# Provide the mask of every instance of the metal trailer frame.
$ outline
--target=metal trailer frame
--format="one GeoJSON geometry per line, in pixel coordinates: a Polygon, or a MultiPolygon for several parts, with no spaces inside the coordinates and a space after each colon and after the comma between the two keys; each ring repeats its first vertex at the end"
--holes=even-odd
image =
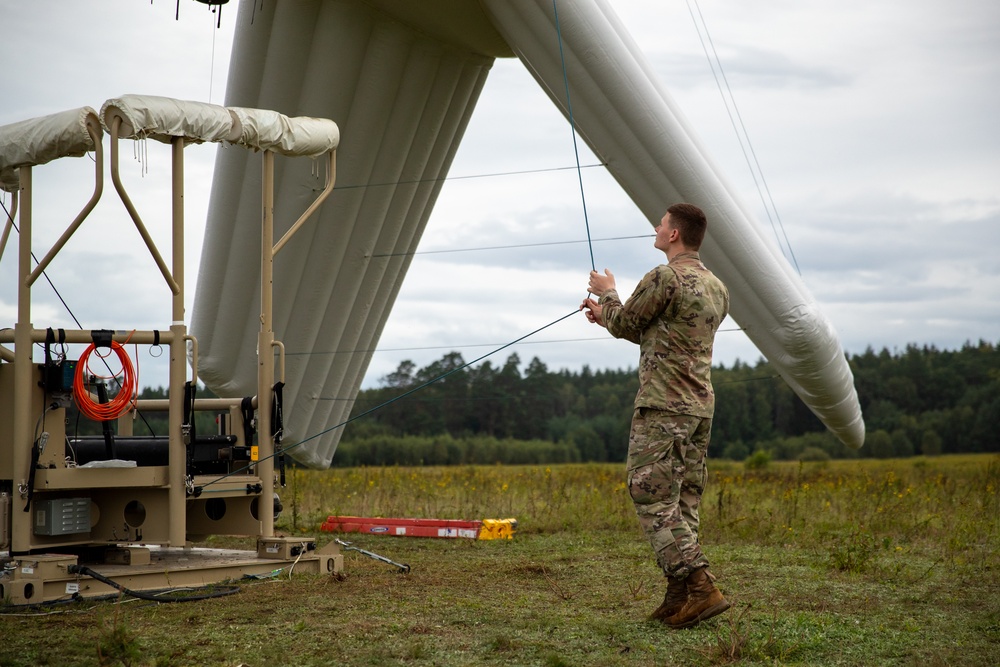
{"type": "MultiPolygon", "coordinates": [[[[169,399],[135,403],[139,410],[165,410],[168,414],[168,465],[82,468],[67,459],[65,419],[68,397],[53,397],[40,382],[44,369],[32,359],[33,344],[45,341],[51,330],[32,325],[32,289],[37,279],[82,224],[102,196],[104,180],[103,134],[99,118],[89,109],[84,123],[95,157],[95,190],[90,200],[38,264],[32,268],[32,164],[15,165],[18,181],[13,207],[0,244],[1,256],[16,215],[19,221],[17,285],[17,321],[13,330],[0,330],[0,599],[13,604],[35,604],[79,596],[100,596],[117,592],[107,584],[75,571],[82,562],[99,563],[101,574],[135,591],[201,585],[293,566],[300,572],[341,572],[344,560],[336,543],[317,551],[313,539],[274,537],[275,442],[271,434],[272,387],[276,379],[274,348],[279,352],[278,378],[284,379],[284,351],[272,328],[272,267],[275,255],[330,194],[335,181],[336,145],[324,155],[328,169],[325,189],[279,241],[274,244],[274,149],[262,151],[261,300],[256,407],[259,449],[247,467],[223,475],[191,475],[187,463],[188,433],[183,426],[184,388],[187,381],[187,344],[191,342],[191,382],[197,383],[197,341],[188,334],[184,318],[184,160],[185,136],[153,137],[170,143],[172,151],[171,266],[166,264],[122,184],[119,171],[119,144],[123,118],[110,115],[110,171],[114,187],[170,290],[172,319],[168,331],[115,332],[112,340],[147,345],[163,343],[169,346],[169,399]],[[194,548],[191,539],[211,535],[257,536],[257,552],[194,548]],[[51,514],[78,511],[80,524],[59,525],[51,514]]],[[[241,424],[240,398],[195,399],[194,409],[229,410],[231,424],[241,424]]],[[[68,343],[91,343],[93,331],[67,329],[61,339],[68,343]]],[[[118,419],[119,435],[131,435],[131,414],[118,419]]],[[[242,428],[234,428],[236,438],[245,447],[242,428]]]]}

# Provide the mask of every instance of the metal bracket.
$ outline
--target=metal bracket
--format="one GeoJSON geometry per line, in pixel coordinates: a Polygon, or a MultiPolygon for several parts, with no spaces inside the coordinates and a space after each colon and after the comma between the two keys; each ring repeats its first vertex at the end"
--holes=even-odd
{"type": "Polygon", "coordinates": [[[344,547],[344,551],[356,551],[370,558],[395,566],[403,573],[409,573],[411,569],[408,564],[400,563],[391,560],[385,557],[363,549],[351,546],[351,543],[338,538],[333,541],[344,547]]]}

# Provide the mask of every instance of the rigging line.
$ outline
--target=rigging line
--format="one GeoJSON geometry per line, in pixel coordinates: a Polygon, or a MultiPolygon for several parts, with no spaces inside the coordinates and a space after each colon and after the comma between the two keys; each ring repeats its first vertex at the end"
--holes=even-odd
{"type": "MultiPolygon", "coordinates": [[[[42,275],[46,280],[55,294],[77,326],[80,330],[84,328],[80,322],[76,317],[51,280],[43,270],[42,275]]],[[[7,208],[3,203],[2,199],[0,199],[0,206],[2,206],[15,231],[19,234],[19,229],[16,223],[13,222],[13,218],[7,208]]],[[[31,251],[31,256],[36,265],[39,263],[33,251],[31,251]]]]}
{"type": "MultiPolygon", "coordinates": [[[[754,169],[747,152],[747,148],[744,144],[744,134],[741,134],[730,106],[731,102],[735,107],[735,101],[731,100],[732,94],[726,81],[726,87],[731,96],[727,98],[716,69],[717,65],[725,80],[724,72],[721,72],[721,62],[712,42],[712,51],[717,59],[713,61],[706,43],[706,36],[711,44],[711,39],[704,22],[703,15],[701,26],[695,16],[691,6],[691,0],[686,0],[687,7],[709,65],[721,96],[732,127],[737,138],[746,163],[777,242],[780,249],[784,252],[775,224],[757,178],[757,173],[754,169]],[[707,33],[703,36],[702,29],[707,33]]],[[[737,108],[736,110],[737,117],[739,114],[737,108]]]]}
{"type": "MultiPolygon", "coordinates": [[[[469,403],[474,402],[525,400],[526,399],[541,399],[550,398],[550,395],[521,395],[503,394],[488,396],[450,396],[435,398],[408,398],[407,402],[434,403],[457,402],[469,403]]],[[[722,386],[747,382],[780,379],[780,374],[769,375],[713,382],[713,386],[722,386]]],[[[319,396],[315,400],[335,402],[348,402],[353,401],[357,404],[364,403],[371,403],[379,399],[328,397],[319,396]]],[[[623,370],[619,372],[634,373],[633,369],[623,370]]]]}
{"type": "MultiPolygon", "coordinates": [[[[291,445],[278,449],[271,454],[258,460],[257,464],[265,460],[274,458],[297,447],[379,410],[453,374],[489,357],[571,317],[580,312],[580,309],[575,309],[567,314],[487,353],[473,360],[448,371],[415,387],[408,390],[397,396],[349,418],[344,421],[320,431],[291,445]]],[[[210,481],[200,487],[202,489],[245,471],[252,465],[246,465],[210,481]]]]}
{"type": "Polygon", "coordinates": [[[495,250],[550,246],[624,240],[630,240],[655,237],[655,233],[640,235],[566,241],[559,241],[523,244],[470,248],[448,249],[393,253],[383,253],[370,255],[373,258],[378,258],[432,254],[437,254],[495,250]]]}
{"type": "MultiPolygon", "coordinates": [[[[212,45],[210,63],[209,92],[208,93],[208,103],[211,104],[214,80],[215,49],[216,43],[216,34],[219,29],[212,29],[212,45]]],[[[219,12],[218,16],[220,25],[221,27],[221,5],[219,5],[219,12]]]]}
{"type": "Polygon", "coordinates": [[[687,0],[687,6],[719,90],[748,167],[779,246],[782,250],[786,247],[797,273],[801,276],[801,271],[773,199],[740,112],[722,65],[721,60],[716,50],[703,15],[696,0],[693,0],[701,21],[700,28],[691,6],[692,0],[687,0]],[[786,245],[783,247],[771,215],[773,210],[786,245]],[[720,74],[730,97],[726,97],[719,79],[720,74]],[[716,59],[713,63],[706,43],[706,38],[716,59]],[[733,116],[734,111],[743,131],[742,136],[733,116]],[[770,208],[764,196],[765,190],[770,204],[770,208]],[[754,157],[752,165],[749,157],[754,157]],[[760,184],[757,178],[758,172],[760,176],[760,184]],[[714,70],[717,64],[719,73],[714,70]],[[744,147],[744,136],[746,141],[746,147],[744,147]],[[730,100],[733,111],[730,111],[730,100]],[[762,183],[764,191],[760,189],[762,183]],[[704,38],[701,34],[704,29],[704,38]],[[746,154],[749,148],[750,155],[746,154]],[[753,165],[756,164],[756,172],[753,165]]]}
{"type": "Polygon", "coordinates": [[[459,180],[532,174],[562,171],[586,168],[606,167],[606,163],[591,163],[593,164],[582,165],[522,170],[515,171],[440,177],[395,181],[377,183],[336,185],[334,190],[362,189],[362,188],[417,184],[459,180]]]}
{"type": "MultiPolygon", "coordinates": [[[[348,354],[366,353],[370,352],[377,353],[412,351],[437,350],[445,349],[454,351],[459,348],[493,347],[501,343],[480,343],[478,344],[469,344],[434,346],[406,347],[402,348],[368,348],[348,350],[301,352],[286,352],[286,357],[293,356],[302,356],[348,354]]],[[[526,345],[579,342],[612,342],[617,339],[606,336],[599,337],[567,339],[556,339],[536,341],[527,341],[519,344],[526,345]]],[[[719,329],[716,333],[745,331],[745,328],[737,327],[735,328],[719,329]]]]}
{"type": "MultiPolygon", "coordinates": [[[[475,344],[435,346],[427,346],[400,348],[374,348],[347,350],[338,350],[326,352],[286,352],[286,357],[293,356],[330,355],[343,354],[351,354],[372,352],[376,353],[410,351],[436,350],[445,349],[454,351],[458,348],[463,349],[467,348],[488,347],[499,345],[499,343],[481,343],[475,344]]],[[[616,339],[605,336],[600,337],[571,339],[559,339],[539,341],[528,341],[520,344],[540,344],[597,341],[612,341],[616,339]]]]}
{"type": "MultiPolygon", "coordinates": [[[[83,330],[84,328],[45,271],[43,271],[42,275],[79,329],[83,330]]],[[[13,218],[3,201],[2,197],[0,197],[0,204],[11,223],[15,231],[20,234],[18,226],[14,223],[13,218]]],[[[154,432],[142,412],[136,411],[142,419],[151,433],[154,432]]],[[[114,374],[104,357],[101,357],[103,362],[109,373],[114,374]]],[[[39,262],[32,250],[31,256],[37,266],[39,262]]]]}
{"type": "Polygon", "coordinates": [[[570,122],[573,145],[585,224],[589,247],[592,270],[596,271],[593,249],[590,239],[591,235],[583,182],[577,141],[577,135],[571,101],[566,64],[564,55],[563,44],[557,6],[557,0],[553,0],[554,21],[556,28],[559,52],[565,88],[568,117],[570,122]]]}

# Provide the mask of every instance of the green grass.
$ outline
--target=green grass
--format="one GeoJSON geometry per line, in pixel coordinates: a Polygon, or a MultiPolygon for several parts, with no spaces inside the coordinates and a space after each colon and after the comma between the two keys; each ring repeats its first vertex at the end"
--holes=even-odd
{"type": "Polygon", "coordinates": [[[692,629],[676,632],[644,618],[659,602],[665,585],[634,519],[618,465],[511,467],[347,469],[319,472],[295,470],[285,494],[284,530],[333,537],[316,530],[327,513],[479,519],[517,516],[521,528],[513,541],[468,541],[348,535],[345,539],[413,567],[409,575],[350,551],[345,556],[347,578],[305,575],[245,585],[238,595],[186,604],[88,603],[0,615],[0,666],[121,664],[144,665],[616,665],[1000,665],[1000,500],[1000,462],[993,456],[776,465],[750,472],[739,465],[716,464],[703,507],[703,541],[720,586],[734,605],[728,613],[692,629]]]}

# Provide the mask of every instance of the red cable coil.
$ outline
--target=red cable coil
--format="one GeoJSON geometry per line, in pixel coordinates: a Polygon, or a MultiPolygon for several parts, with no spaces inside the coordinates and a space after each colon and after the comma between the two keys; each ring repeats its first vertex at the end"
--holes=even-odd
{"type": "Polygon", "coordinates": [[[115,341],[111,341],[111,348],[117,355],[122,366],[122,379],[120,389],[114,398],[104,404],[94,402],[90,394],[85,387],[83,377],[89,356],[97,348],[92,342],[81,355],[76,367],[73,385],[74,397],[79,410],[85,416],[94,421],[111,421],[126,413],[134,406],[137,384],[137,376],[128,353],[123,346],[115,341]]]}

